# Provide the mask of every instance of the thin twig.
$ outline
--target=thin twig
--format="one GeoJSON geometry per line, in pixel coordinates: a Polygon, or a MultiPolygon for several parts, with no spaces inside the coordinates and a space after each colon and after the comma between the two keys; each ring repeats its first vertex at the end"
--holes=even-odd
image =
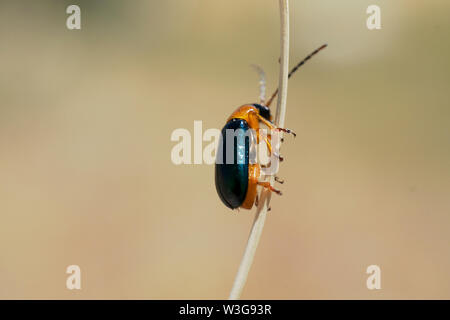
{"type": "MultiPolygon", "coordinates": [[[[271,192],[264,187],[260,195],[255,217],[245,251],[238,271],[229,297],[230,300],[234,300],[239,299],[247,279],[248,274],[254,258],[255,254],[264,225],[271,198],[271,192]]],[[[288,0],[279,0],[280,10],[281,32],[281,43],[279,85],[279,92],[274,124],[279,127],[284,127],[284,123],[286,110],[286,105],[289,65],[289,11],[288,0]]],[[[270,176],[270,181],[272,185],[274,181],[274,176],[270,176]]]]}

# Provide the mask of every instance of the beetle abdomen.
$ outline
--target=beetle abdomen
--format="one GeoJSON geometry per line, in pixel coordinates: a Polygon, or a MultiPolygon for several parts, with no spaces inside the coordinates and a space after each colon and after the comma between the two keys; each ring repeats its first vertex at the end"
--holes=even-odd
{"type": "Polygon", "coordinates": [[[232,119],[223,127],[221,137],[219,143],[215,168],[215,183],[217,192],[223,203],[228,207],[234,209],[240,207],[244,201],[247,193],[248,185],[249,155],[250,146],[249,129],[248,123],[242,119],[232,119]],[[234,145],[232,140],[234,136],[234,145]]]}

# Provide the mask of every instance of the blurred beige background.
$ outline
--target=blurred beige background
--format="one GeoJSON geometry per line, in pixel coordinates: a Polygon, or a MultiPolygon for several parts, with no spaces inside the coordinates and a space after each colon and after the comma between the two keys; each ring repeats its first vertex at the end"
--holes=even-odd
{"type": "MultiPolygon", "coordinates": [[[[227,298],[245,246],[254,211],[231,212],[219,200],[214,186],[213,165],[173,165],[170,156],[172,131],[177,128],[193,129],[194,120],[203,120],[203,128],[221,128],[232,111],[241,104],[257,101],[257,74],[248,66],[254,62],[266,68],[269,93],[278,84],[279,26],[278,2],[269,0],[235,1],[204,0],[138,1],[0,1],[0,298],[124,299],[218,299],[227,298]],[[78,264],[82,272],[82,291],[68,291],[65,286],[67,265],[78,264]],[[66,6],[76,3],[82,8],[82,30],[66,30],[66,6]]],[[[330,46],[302,68],[290,81],[286,125],[299,133],[295,140],[287,138],[282,150],[286,158],[279,175],[285,178],[282,197],[273,197],[272,207],[244,293],[246,299],[382,299],[450,298],[450,116],[449,93],[450,78],[449,1],[375,1],[381,7],[382,30],[370,31],[366,28],[366,9],[373,1],[291,0],[291,64],[325,42],[330,46]],[[381,290],[367,290],[365,269],[373,263],[382,267],[381,290]]]]}

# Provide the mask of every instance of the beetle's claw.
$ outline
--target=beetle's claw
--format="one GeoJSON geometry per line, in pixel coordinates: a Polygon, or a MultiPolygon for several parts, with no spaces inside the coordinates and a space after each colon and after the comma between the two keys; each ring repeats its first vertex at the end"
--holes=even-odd
{"type": "Polygon", "coordinates": [[[278,158],[280,162],[284,161],[284,157],[279,154],[275,152],[273,152],[273,155],[277,158],[278,158]]]}
{"type": "Polygon", "coordinates": [[[297,136],[295,132],[289,129],[285,128],[277,128],[278,131],[281,131],[286,133],[291,134],[295,137],[294,138],[297,136]]]}
{"type": "Polygon", "coordinates": [[[280,190],[276,189],[271,186],[269,187],[270,191],[271,191],[275,193],[276,193],[276,194],[281,196],[282,194],[282,192],[280,190]]]}
{"type": "Polygon", "coordinates": [[[266,188],[272,192],[273,192],[279,195],[282,195],[281,191],[274,188],[270,183],[271,182],[264,181],[266,182],[258,182],[258,185],[260,185],[264,187],[265,188],[266,188]]]}
{"type": "Polygon", "coordinates": [[[284,179],[281,179],[277,176],[276,175],[274,180],[279,183],[282,184],[284,184],[284,179]]]}

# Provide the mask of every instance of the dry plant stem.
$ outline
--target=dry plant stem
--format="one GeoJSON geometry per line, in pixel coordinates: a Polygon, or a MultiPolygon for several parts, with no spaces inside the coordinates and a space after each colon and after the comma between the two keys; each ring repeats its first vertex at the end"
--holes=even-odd
{"type": "MultiPolygon", "coordinates": [[[[238,271],[229,297],[230,300],[235,300],[240,298],[244,286],[246,282],[249,271],[252,264],[259,241],[264,225],[271,197],[271,192],[264,188],[261,192],[257,209],[245,251],[238,271]]],[[[274,124],[279,127],[284,127],[284,122],[285,118],[289,65],[289,13],[288,0],[279,0],[280,10],[281,32],[281,52],[279,82],[279,91],[274,124]]],[[[270,181],[272,185],[274,182],[274,176],[270,176],[270,181]]]]}

